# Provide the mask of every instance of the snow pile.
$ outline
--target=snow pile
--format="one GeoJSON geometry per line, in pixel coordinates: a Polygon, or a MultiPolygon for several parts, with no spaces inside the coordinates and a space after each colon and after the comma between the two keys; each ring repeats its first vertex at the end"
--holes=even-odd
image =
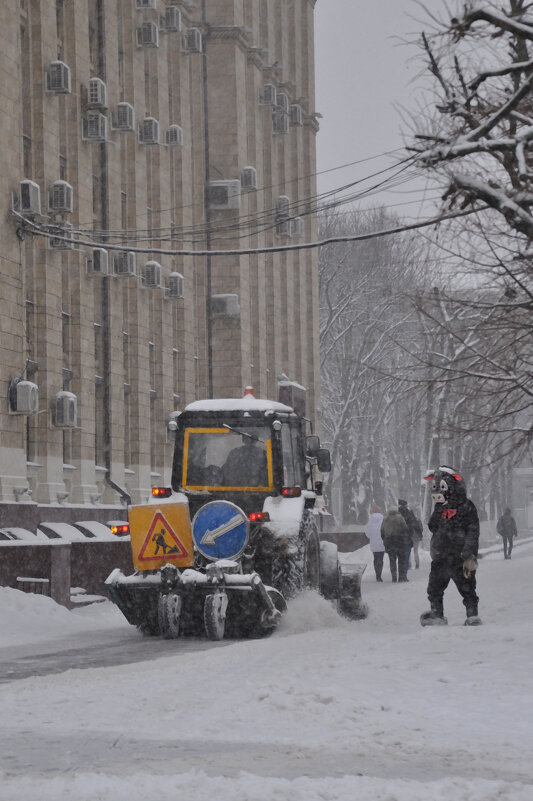
{"type": "Polygon", "coordinates": [[[46,596],[30,594],[6,587],[0,587],[1,643],[3,647],[21,645],[28,643],[43,641],[85,631],[98,630],[124,624],[126,629],[127,625],[118,609],[109,602],[97,604],[70,612],[46,596]]]}

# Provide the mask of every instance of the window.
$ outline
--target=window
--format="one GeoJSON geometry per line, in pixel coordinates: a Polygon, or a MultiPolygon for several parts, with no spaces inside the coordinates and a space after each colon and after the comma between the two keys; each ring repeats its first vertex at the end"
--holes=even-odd
{"type": "Polygon", "coordinates": [[[283,482],[284,486],[292,487],[296,486],[305,487],[305,479],[302,469],[302,460],[300,452],[301,441],[299,429],[293,428],[288,424],[283,424],[281,432],[283,467],[283,482]]]}
{"type": "Polygon", "coordinates": [[[271,445],[269,429],[247,426],[234,430],[223,428],[189,428],[184,431],[182,485],[192,489],[227,490],[247,490],[268,491],[273,487],[271,445]]]}

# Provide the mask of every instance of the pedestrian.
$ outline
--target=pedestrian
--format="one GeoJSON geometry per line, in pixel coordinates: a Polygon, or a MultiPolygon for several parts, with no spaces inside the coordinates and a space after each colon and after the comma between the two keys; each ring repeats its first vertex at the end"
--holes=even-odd
{"type": "Polygon", "coordinates": [[[381,534],[386,552],[389,558],[391,576],[393,582],[404,582],[408,581],[407,576],[408,556],[410,543],[410,538],[407,525],[403,517],[397,508],[390,508],[384,518],[381,525],[381,534]]]}
{"type": "Polygon", "coordinates": [[[496,528],[503,540],[504,559],[511,559],[511,555],[513,547],[513,540],[517,535],[517,527],[510,508],[506,508],[503,514],[497,522],[496,528]]]}
{"type": "Polygon", "coordinates": [[[412,550],[414,554],[415,567],[419,569],[419,544],[422,538],[423,530],[423,526],[421,522],[409,507],[407,501],[403,499],[398,499],[398,508],[404,519],[407,525],[411,542],[408,553],[408,570],[411,566],[410,559],[412,550]]]}
{"type": "Polygon", "coordinates": [[[478,616],[478,597],[476,593],[476,575],[479,538],[479,521],[476,505],[467,497],[464,479],[450,466],[440,466],[437,470],[431,471],[424,478],[432,483],[432,496],[436,504],[428,523],[432,536],[430,545],[431,565],[427,593],[430,604],[430,611],[423,613],[420,619],[421,625],[447,624],[443,609],[443,595],[450,581],[454,582],[462,598],[466,611],[465,625],[478,625],[482,622],[478,616]]]}
{"type": "Polygon", "coordinates": [[[365,529],[365,535],[367,536],[373,556],[373,562],[377,582],[382,582],[382,575],[385,547],[381,535],[381,526],[383,519],[383,515],[379,506],[374,505],[371,510],[369,520],[365,529]]]}

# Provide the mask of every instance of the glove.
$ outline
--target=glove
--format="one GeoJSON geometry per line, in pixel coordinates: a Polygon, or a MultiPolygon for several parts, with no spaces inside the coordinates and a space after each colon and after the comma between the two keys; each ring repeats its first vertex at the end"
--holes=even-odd
{"type": "Polygon", "coordinates": [[[478,561],[473,555],[464,560],[463,565],[463,574],[466,579],[469,579],[473,573],[477,570],[478,566],[478,561]]]}

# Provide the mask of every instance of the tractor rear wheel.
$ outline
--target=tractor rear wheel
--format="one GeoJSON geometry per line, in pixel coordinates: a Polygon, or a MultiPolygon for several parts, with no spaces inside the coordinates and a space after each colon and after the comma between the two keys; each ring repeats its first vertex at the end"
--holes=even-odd
{"type": "Polygon", "coordinates": [[[341,571],[338,555],[338,549],[336,544],[326,541],[320,542],[320,592],[325,599],[330,600],[338,600],[340,598],[342,582],[341,571]]]}

